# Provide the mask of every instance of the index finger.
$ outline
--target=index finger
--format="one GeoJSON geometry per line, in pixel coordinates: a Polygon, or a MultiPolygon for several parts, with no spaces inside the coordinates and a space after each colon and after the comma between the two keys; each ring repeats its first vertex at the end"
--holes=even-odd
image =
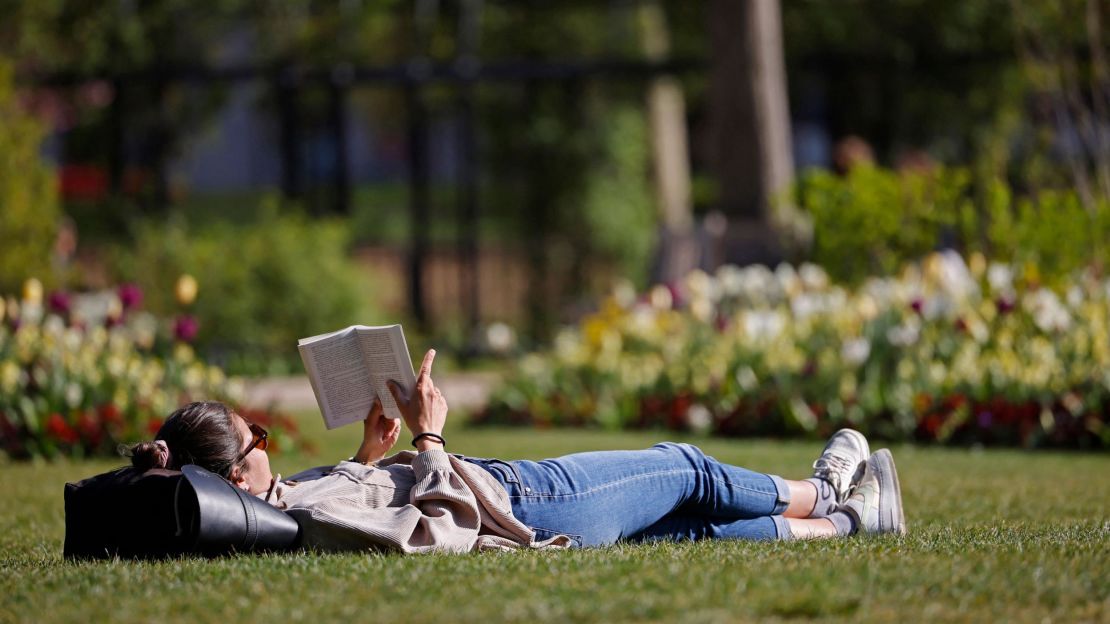
{"type": "Polygon", "coordinates": [[[429,376],[436,353],[435,349],[429,349],[425,355],[419,371],[418,377],[424,377],[429,376]]]}

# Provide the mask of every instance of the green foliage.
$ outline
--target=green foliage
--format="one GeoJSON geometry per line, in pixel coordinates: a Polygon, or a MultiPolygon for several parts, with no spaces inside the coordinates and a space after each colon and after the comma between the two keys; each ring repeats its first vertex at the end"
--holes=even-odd
{"type": "Polygon", "coordinates": [[[42,160],[39,151],[44,132],[41,126],[18,106],[12,84],[12,67],[0,58],[0,164],[0,292],[16,292],[25,279],[34,276],[47,282],[51,281],[50,253],[60,215],[56,193],[56,181],[51,170],[42,160]]]}
{"type": "Polygon", "coordinates": [[[617,265],[621,274],[639,283],[646,277],[646,270],[654,245],[657,221],[655,204],[646,173],[650,157],[646,124],[643,113],[639,109],[629,106],[614,107],[600,127],[600,161],[587,178],[582,210],[588,240],[595,253],[617,265]]]}
{"type": "Polygon", "coordinates": [[[796,186],[797,205],[813,219],[814,241],[810,257],[837,279],[858,281],[869,275],[888,275],[907,262],[921,257],[940,246],[946,232],[964,222],[960,216],[972,209],[966,195],[970,185],[970,176],[958,170],[942,169],[925,173],[901,173],[870,166],[859,166],[843,177],[827,171],[815,170],[804,176],[796,186]]]}
{"type": "Polygon", "coordinates": [[[348,232],[344,221],[312,221],[295,214],[278,214],[275,205],[256,221],[243,226],[217,222],[206,226],[187,227],[179,220],[140,223],[136,226],[134,247],[120,256],[116,267],[121,278],[136,282],[151,294],[149,306],[154,312],[166,314],[184,309],[172,297],[170,286],[183,274],[193,275],[199,284],[199,293],[190,311],[199,319],[198,347],[217,356],[229,348],[258,356],[263,366],[270,357],[275,364],[283,364],[299,338],[363,321],[360,294],[364,286],[347,258],[348,232]]]}
{"type": "Polygon", "coordinates": [[[1090,263],[1110,267],[1110,248],[1106,245],[1110,238],[1110,198],[1097,199],[1090,209],[1084,206],[1076,192],[1053,190],[1042,192],[1033,197],[1020,198],[1010,203],[1012,193],[1001,184],[995,184],[991,191],[992,199],[988,203],[987,245],[1002,255],[1035,269],[1043,281],[1056,284],[1069,273],[1090,263]]]}
{"type": "Polygon", "coordinates": [[[994,178],[977,185],[967,169],[941,167],[927,171],[897,171],[862,165],[843,177],[826,171],[810,171],[795,185],[794,196],[799,208],[813,219],[814,241],[809,257],[839,280],[856,283],[871,275],[886,275],[936,249],[951,247],[968,254],[977,252],[1003,261],[1034,265],[1041,276],[1054,285],[1092,262],[1110,264],[1106,240],[1110,240],[1110,198],[1097,199],[1088,209],[1074,190],[1047,190],[1027,196],[1018,195],[1004,180],[994,178]]]}

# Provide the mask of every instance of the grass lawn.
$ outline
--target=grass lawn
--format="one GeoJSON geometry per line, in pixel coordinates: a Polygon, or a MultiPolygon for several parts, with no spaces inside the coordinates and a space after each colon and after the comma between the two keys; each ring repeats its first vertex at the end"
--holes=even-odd
{"type": "MultiPolygon", "coordinates": [[[[115,466],[118,461],[0,466],[0,621],[130,621],[297,622],[676,621],[703,622],[806,618],[866,620],[1069,621],[1110,621],[1110,455],[895,447],[910,531],[908,537],[797,543],[704,542],[656,545],[625,545],[595,550],[403,557],[370,554],[253,556],[144,563],[122,561],[73,564],[62,562],[63,484],[115,466]]],[[[537,458],[581,450],[646,447],[665,434],[452,429],[448,434],[454,451],[507,458],[537,458]]],[[[790,477],[802,476],[820,449],[820,443],[691,439],[719,459],[790,477]]],[[[316,415],[305,415],[306,428],[322,443],[323,457],[279,456],[272,461],[284,473],[351,454],[357,446],[356,428],[324,433],[316,415]]]]}

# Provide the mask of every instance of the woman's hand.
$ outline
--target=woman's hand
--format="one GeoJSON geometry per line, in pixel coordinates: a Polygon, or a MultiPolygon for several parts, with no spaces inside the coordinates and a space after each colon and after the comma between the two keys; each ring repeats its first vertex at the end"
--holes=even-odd
{"type": "Polygon", "coordinates": [[[362,444],[354,457],[354,461],[365,463],[375,462],[383,458],[398,440],[401,427],[399,420],[385,418],[380,401],[376,399],[364,423],[364,436],[362,444]]]}
{"type": "MultiPolygon", "coordinates": [[[[430,376],[433,361],[436,354],[435,350],[429,350],[424,357],[412,394],[408,396],[397,383],[390,381],[388,386],[402,414],[406,424],[414,436],[424,433],[441,434],[447,416],[448,406],[440,390],[436,388],[430,376]]],[[[431,448],[443,448],[438,442],[424,438],[417,442],[417,448],[422,451],[431,448]]]]}

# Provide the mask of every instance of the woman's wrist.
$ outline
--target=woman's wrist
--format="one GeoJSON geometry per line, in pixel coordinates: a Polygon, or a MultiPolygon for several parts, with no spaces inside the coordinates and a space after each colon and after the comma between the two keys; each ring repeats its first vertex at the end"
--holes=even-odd
{"type": "Polygon", "coordinates": [[[435,440],[424,438],[415,443],[416,448],[420,453],[428,450],[441,450],[445,448],[443,444],[435,440]]]}
{"type": "Polygon", "coordinates": [[[433,430],[429,430],[415,434],[412,443],[415,448],[419,451],[423,451],[433,449],[441,449],[446,447],[446,439],[439,433],[433,430]]]}

